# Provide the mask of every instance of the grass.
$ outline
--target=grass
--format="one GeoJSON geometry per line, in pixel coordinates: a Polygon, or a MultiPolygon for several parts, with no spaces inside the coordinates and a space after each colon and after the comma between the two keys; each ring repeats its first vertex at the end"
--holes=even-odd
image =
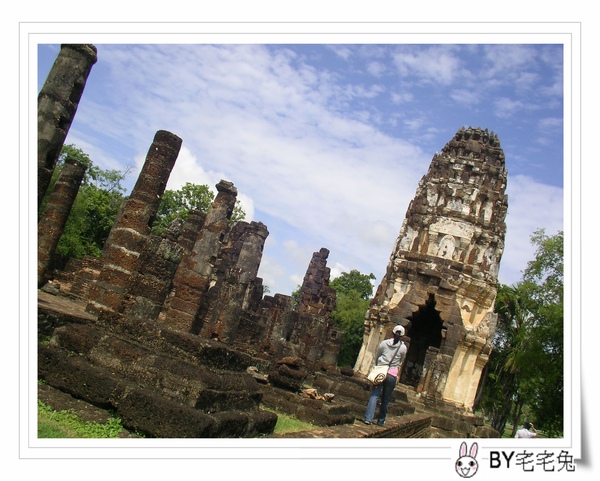
{"type": "Polygon", "coordinates": [[[124,430],[119,418],[111,417],[106,424],[94,422],[84,422],[74,413],[66,410],[56,411],[38,399],[38,438],[118,438],[120,432],[124,430]]]}
{"type": "MultiPolygon", "coordinates": [[[[38,399],[38,438],[117,438],[124,429],[119,418],[111,417],[107,423],[87,422],[81,420],[74,412],[65,410],[56,411],[38,399]]],[[[273,434],[283,434],[315,429],[315,426],[291,416],[267,409],[277,414],[278,418],[273,434]]]]}
{"type": "Polygon", "coordinates": [[[263,408],[264,409],[276,413],[278,417],[276,425],[273,434],[285,434],[289,433],[315,429],[317,427],[310,423],[302,421],[292,416],[285,414],[281,413],[271,409],[263,408]]]}
{"type": "MultiPolygon", "coordinates": [[[[123,428],[120,419],[111,416],[106,424],[82,421],[74,412],[63,410],[58,412],[38,399],[38,438],[118,438],[123,428]]],[[[315,425],[300,420],[294,417],[263,406],[262,409],[275,413],[278,417],[273,434],[285,434],[302,431],[316,429],[315,425]]],[[[507,438],[511,437],[512,425],[507,425],[502,437],[507,438]]],[[[545,437],[541,432],[539,437],[545,437]]]]}

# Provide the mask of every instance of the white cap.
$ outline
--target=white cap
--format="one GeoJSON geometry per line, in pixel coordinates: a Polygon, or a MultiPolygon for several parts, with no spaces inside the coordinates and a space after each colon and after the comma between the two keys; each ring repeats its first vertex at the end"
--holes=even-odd
{"type": "Polygon", "coordinates": [[[404,327],[400,325],[396,325],[393,329],[393,334],[398,333],[402,336],[404,336],[405,332],[405,331],[404,327]]]}

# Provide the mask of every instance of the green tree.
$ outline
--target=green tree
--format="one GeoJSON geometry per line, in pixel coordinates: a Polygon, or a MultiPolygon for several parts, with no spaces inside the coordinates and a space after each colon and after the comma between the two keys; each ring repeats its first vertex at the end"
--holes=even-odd
{"type": "Polygon", "coordinates": [[[529,262],[523,276],[524,283],[527,288],[528,309],[530,314],[527,319],[528,330],[526,339],[522,340],[523,348],[516,357],[515,362],[522,367],[520,384],[522,388],[522,393],[536,423],[536,427],[546,430],[551,435],[560,435],[563,431],[564,384],[563,367],[564,338],[563,334],[564,324],[563,310],[564,306],[564,240],[562,231],[553,236],[547,236],[544,230],[537,230],[532,237],[532,242],[536,247],[536,254],[534,260],[529,262]]]}
{"type": "MultiPolygon", "coordinates": [[[[162,234],[176,218],[186,220],[191,209],[198,210],[207,214],[215,198],[215,193],[206,185],[193,184],[188,182],[178,190],[166,190],[161,201],[152,229],[152,233],[156,235],[162,234]]],[[[246,215],[239,201],[237,201],[231,218],[231,222],[243,220],[246,215]]]]}
{"type": "Polygon", "coordinates": [[[368,309],[373,290],[371,280],[376,278],[373,274],[362,274],[357,270],[353,270],[348,273],[344,272],[330,282],[330,286],[336,290],[336,304],[331,316],[337,326],[343,330],[344,334],[338,359],[338,366],[353,366],[359,353],[363,341],[364,323],[365,315],[368,309]]]}
{"type": "Polygon", "coordinates": [[[522,333],[526,328],[525,319],[527,312],[522,305],[522,301],[525,297],[521,282],[512,286],[500,285],[496,300],[496,310],[498,317],[496,332],[493,342],[493,351],[486,369],[487,376],[483,399],[481,406],[487,414],[492,427],[503,434],[508,420],[513,421],[519,417],[523,404],[522,398],[519,394],[519,367],[516,363],[517,354],[521,348],[521,340],[527,337],[522,333]]]}
{"type": "Polygon", "coordinates": [[[121,194],[100,189],[95,186],[82,186],[73,206],[63,233],[57,247],[57,253],[62,256],[80,258],[87,254],[99,258],[107,238],[114,223],[121,203],[124,198],[121,194]]]}
{"type": "Polygon", "coordinates": [[[369,275],[361,274],[358,270],[354,269],[349,272],[350,273],[344,272],[330,282],[330,286],[336,290],[336,293],[343,293],[347,294],[351,291],[355,291],[363,300],[372,298],[373,286],[371,281],[375,279],[374,274],[370,273],[369,275]]]}
{"type": "Polygon", "coordinates": [[[299,297],[301,286],[302,285],[297,285],[297,288],[291,293],[292,301],[292,307],[295,309],[297,306],[299,301],[299,297]]]}
{"type": "Polygon", "coordinates": [[[42,213],[47,199],[67,157],[74,158],[85,164],[87,168],[86,172],[56,250],[57,255],[66,258],[72,257],[79,258],[85,255],[99,256],[113,224],[120,206],[125,197],[125,188],[120,184],[132,169],[128,167],[123,171],[101,169],[94,165],[90,158],[83,150],[69,143],[63,147],[46,198],[42,204],[42,213]]]}
{"type": "Polygon", "coordinates": [[[522,421],[521,417],[525,411],[538,428],[545,430],[550,436],[559,436],[563,431],[563,291],[564,284],[563,271],[563,232],[548,237],[543,230],[538,230],[531,237],[532,244],[536,246],[535,258],[526,267],[522,281],[511,287],[500,285],[496,303],[498,323],[481,406],[488,415],[493,427],[502,433],[508,420],[513,423],[513,432],[522,421]]]}
{"type": "Polygon", "coordinates": [[[52,192],[57,179],[63,167],[65,158],[68,157],[74,158],[83,163],[87,168],[81,185],[84,185],[89,182],[90,170],[92,163],[88,155],[82,150],[71,144],[63,145],[63,146],[54,170],[46,193],[38,211],[38,219],[44,211],[51,192],[52,192]]]}

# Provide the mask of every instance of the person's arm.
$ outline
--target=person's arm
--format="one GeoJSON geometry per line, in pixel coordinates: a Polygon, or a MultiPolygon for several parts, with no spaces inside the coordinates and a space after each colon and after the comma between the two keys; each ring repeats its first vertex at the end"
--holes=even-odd
{"type": "Polygon", "coordinates": [[[380,343],[377,348],[376,351],[375,355],[374,364],[376,367],[379,358],[381,355],[383,351],[383,343],[380,343]]]}
{"type": "Polygon", "coordinates": [[[402,343],[402,345],[399,350],[397,354],[398,360],[398,365],[399,367],[402,363],[406,355],[407,351],[406,345],[401,341],[402,343]]]}
{"type": "Polygon", "coordinates": [[[538,435],[538,433],[533,424],[531,424],[530,431],[531,431],[533,435],[532,437],[537,437],[538,435]]]}

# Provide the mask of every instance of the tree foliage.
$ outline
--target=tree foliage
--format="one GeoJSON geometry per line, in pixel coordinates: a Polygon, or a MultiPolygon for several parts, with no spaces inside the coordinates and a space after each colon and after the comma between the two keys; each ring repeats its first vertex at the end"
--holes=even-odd
{"type": "Polygon", "coordinates": [[[131,169],[127,168],[123,171],[101,169],[94,165],[89,156],[81,149],[71,144],[63,146],[54,172],[49,189],[40,211],[43,211],[50,193],[67,157],[77,159],[88,167],[73,205],[63,233],[56,249],[57,254],[66,258],[72,257],[80,258],[86,255],[99,256],[113,224],[120,206],[125,197],[125,189],[121,184],[131,169]]]}
{"type": "Polygon", "coordinates": [[[560,435],[563,431],[563,307],[564,294],[563,259],[563,232],[548,237],[544,230],[538,230],[531,237],[532,244],[536,246],[535,258],[528,263],[521,282],[510,287],[500,284],[496,304],[496,311],[498,315],[498,324],[481,406],[486,411],[494,428],[502,433],[508,420],[518,427],[522,422],[522,418],[526,413],[539,429],[543,429],[550,435],[560,435]]]}
{"type": "MultiPolygon", "coordinates": [[[[86,255],[99,257],[113,225],[122,202],[126,199],[126,189],[122,186],[122,182],[132,169],[128,166],[124,171],[102,169],[94,165],[87,153],[70,143],[64,146],[59,157],[47,194],[40,208],[40,215],[44,210],[47,200],[67,157],[74,158],[85,164],[87,168],[56,251],[58,256],[80,258],[86,255]]],[[[209,210],[216,195],[205,185],[186,183],[180,190],[165,190],[152,231],[155,235],[160,235],[176,217],[186,220],[190,209],[197,209],[205,213],[209,210]]],[[[235,206],[231,221],[242,220],[246,215],[238,202],[235,206]]]]}
{"type": "Polygon", "coordinates": [[[507,421],[512,421],[520,416],[523,405],[523,400],[519,393],[519,370],[515,360],[521,348],[521,339],[526,337],[522,332],[525,328],[524,317],[528,314],[522,305],[522,284],[518,284],[512,286],[500,285],[496,300],[496,311],[498,315],[498,321],[493,344],[493,351],[486,369],[488,374],[482,406],[487,413],[492,427],[503,434],[507,421]]]}
{"type": "Polygon", "coordinates": [[[357,270],[353,270],[348,273],[344,272],[330,282],[330,286],[336,290],[336,305],[331,315],[337,327],[343,329],[344,333],[337,365],[344,366],[353,366],[356,360],[362,345],[365,315],[368,309],[373,290],[373,286],[371,282],[375,277],[372,273],[368,275],[362,274],[357,270]]]}
{"type": "MultiPolygon", "coordinates": [[[[215,198],[215,193],[206,185],[193,184],[188,182],[178,190],[166,190],[161,201],[152,229],[152,233],[156,235],[162,234],[176,218],[186,220],[191,209],[198,210],[207,214],[215,198]]],[[[231,222],[243,220],[246,215],[239,201],[237,201],[231,218],[231,222]]]]}
{"type": "Polygon", "coordinates": [[[375,279],[375,277],[372,273],[368,275],[362,274],[357,270],[353,269],[348,273],[344,272],[339,276],[330,282],[330,287],[334,288],[337,294],[342,293],[347,294],[351,291],[355,291],[360,297],[360,298],[365,300],[372,297],[373,287],[371,280],[375,279]]]}

